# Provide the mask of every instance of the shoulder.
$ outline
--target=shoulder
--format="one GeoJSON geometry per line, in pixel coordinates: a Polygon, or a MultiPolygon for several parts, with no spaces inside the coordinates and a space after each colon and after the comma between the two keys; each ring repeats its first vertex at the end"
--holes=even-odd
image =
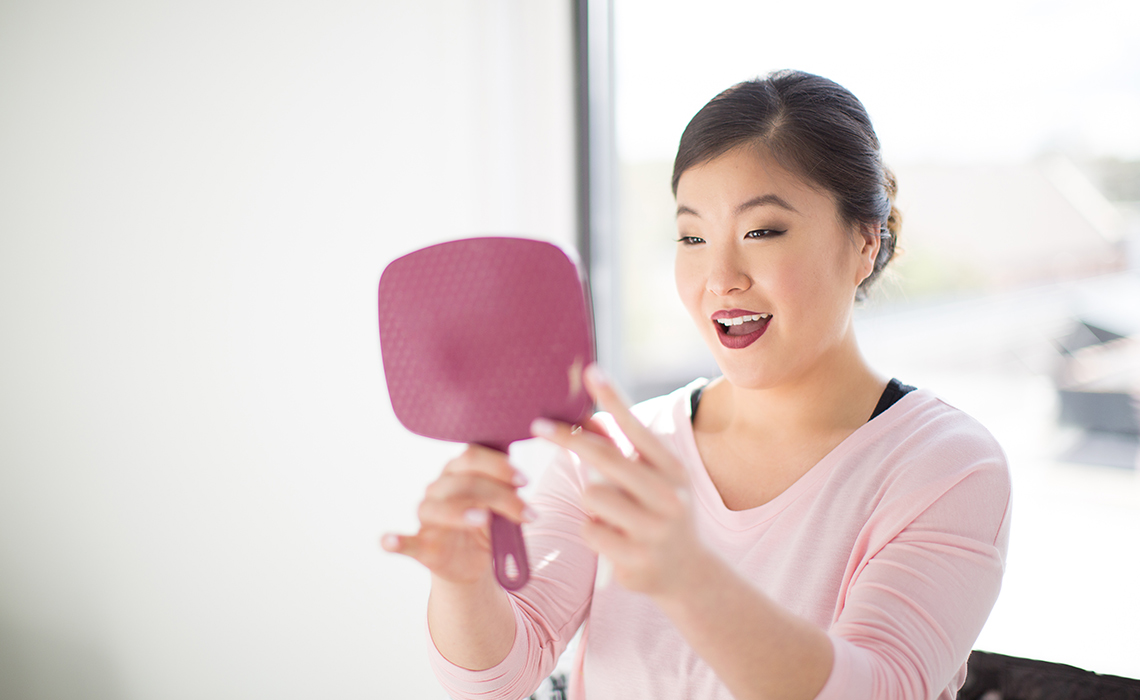
{"type": "Polygon", "coordinates": [[[902,456],[936,461],[944,467],[958,465],[964,468],[974,464],[987,463],[1005,466],[1005,455],[999,443],[985,426],[968,414],[944,401],[928,390],[919,389],[910,393],[870,424],[876,428],[873,432],[886,447],[902,456]],[[875,427],[875,421],[883,421],[875,427]]]}
{"type": "Polygon", "coordinates": [[[916,390],[901,399],[892,407],[870,423],[862,441],[848,454],[847,476],[853,482],[862,482],[868,496],[878,507],[913,516],[951,492],[967,495],[967,499],[981,508],[1000,514],[1008,509],[1011,481],[1006,457],[998,441],[981,423],[965,412],[944,401],[928,390],[916,390]]]}

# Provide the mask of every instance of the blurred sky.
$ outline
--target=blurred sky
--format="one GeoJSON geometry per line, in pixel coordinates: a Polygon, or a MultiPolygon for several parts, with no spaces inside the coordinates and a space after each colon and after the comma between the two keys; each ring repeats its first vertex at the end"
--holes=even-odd
{"type": "Polygon", "coordinates": [[[709,98],[736,82],[780,68],[796,68],[824,75],[844,85],[864,101],[881,137],[887,161],[1014,161],[1057,150],[1076,156],[1140,158],[1140,7],[1138,0],[974,0],[933,3],[904,0],[813,0],[798,3],[745,0],[708,0],[699,4],[677,0],[614,0],[618,153],[627,160],[670,159],[686,122],[709,98]]]}

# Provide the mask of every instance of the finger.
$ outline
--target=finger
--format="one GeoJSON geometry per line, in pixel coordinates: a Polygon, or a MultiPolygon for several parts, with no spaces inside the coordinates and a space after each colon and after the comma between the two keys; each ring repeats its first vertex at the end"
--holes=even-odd
{"type": "Polygon", "coordinates": [[[613,437],[605,424],[594,417],[590,417],[586,421],[582,423],[581,428],[585,431],[613,440],[613,437]]]}
{"type": "MultiPolygon", "coordinates": [[[[430,569],[434,570],[441,565],[454,553],[454,543],[446,533],[437,528],[425,528],[415,535],[401,535],[393,533],[387,533],[381,537],[381,546],[385,551],[410,557],[430,569]]],[[[474,539],[475,546],[489,552],[491,545],[488,533],[476,532],[474,539]]]]}
{"type": "Polygon", "coordinates": [[[661,514],[674,513],[678,505],[677,486],[664,470],[657,469],[638,458],[627,458],[611,439],[590,432],[572,431],[568,425],[547,421],[535,421],[531,429],[543,437],[577,454],[585,464],[595,469],[611,482],[626,490],[644,507],[661,514]]]}
{"type": "Polygon", "coordinates": [[[585,433],[597,436],[616,447],[619,452],[630,459],[638,459],[638,454],[628,442],[623,435],[616,431],[612,423],[602,421],[595,416],[588,419],[580,426],[573,428],[570,432],[575,435],[585,433]]]}
{"type": "Polygon", "coordinates": [[[590,364],[584,372],[587,389],[601,409],[609,413],[630,442],[645,460],[677,479],[683,480],[686,476],[683,467],[676,458],[654,434],[631,413],[628,404],[596,364],[590,364]]]}
{"type": "Polygon", "coordinates": [[[584,492],[582,501],[584,508],[598,519],[614,528],[627,534],[633,539],[639,539],[639,533],[647,533],[656,529],[658,521],[644,505],[625,490],[609,484],[600,484],[587,487],[584,492]]]}
{"type": "Polygon", "coordinates": [[[583,523],[581,531],[583,539],[591,549],[609,559],[615,564],[627,564],[636,554],[636,546],[622,533],[604,522],[588,520],[583,523]]]}
{"type": "Polygon", "coordinates": [[[536,516],[533,510],[519,497],[515,488],[481,474],[465,473],[461,474],[446,474],[428,486],[426,496],[420,507],[418,515],[422,524],[457,528],[470,527],[481,527],[486,524],[489,509],[515,522],[533,522],[536,516]]]}
{"type": "Polygon", "coordinates": [[[559,446],[574,452],[585,462],[593,463],[608,462],[624,462],[629,460],[625,454],[608,435],[592,430],[578,430],[565,423],[539,418],[532,422],[531,427],[532,435],[545,439],[559,446]]]}
{"type": "Polygon", "coordinates": [[[391,553],[402,554],[416,559],[420,549],[419,537],[408,535],[400,535],[393,533],[386,533],[381,538],[381,545],[383,549],[391,553]]]}
{"type": "Polygon", "coordinates": [[[464,452],[444,466],[444,474],[481,474],[516,487],[526,486],[527,478],[509,462],[508,455],[500,451],[479,445],[468,445],[464,452]]]}
{"type": "Polygon", "coordinates": [[[679,505],[678,487],[668,475],[639,458],[627,458],[615,450],[586,439],[571,435],[566,441],[566,447],[579,455],[583,463],[593,468],[605,478],[600,483],[608,482],[617,486],[631,495],[641,506],[659,514],[670,514],[676,512],[679,505]]]}
{"type": "Polygon", "coordinates": [[[490,516],[488,508],[482,507],[473,500],[451,501],[445,501],[426,499],[420,504],[417,514],[422,526],[426,528],[478,529],[487,525],[490,516]]]}
{"type": "Polygon", "coordinates": [[[381,547],[388,552],[397,553],[401,552],[401,540],[400,536],[394,533],[385,533],[380,540],[381,547]]]}
{"type": "MultiPolygon", "coordinates": [[[[581,426],[583,430],[575,430],[574,433],[587,432],[600,436],[613,444],[628,460],[636,460],[640,457],[638,453],[623,435],[616,431],[612,423],[603,422],[595,417],[591,417],[581,426]]],[[[598,470],[587,464],[591,484],[606,480],[598,470]]]]}

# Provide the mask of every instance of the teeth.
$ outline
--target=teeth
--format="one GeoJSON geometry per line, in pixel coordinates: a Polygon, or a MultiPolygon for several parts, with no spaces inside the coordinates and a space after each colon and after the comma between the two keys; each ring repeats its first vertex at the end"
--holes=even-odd
{"type": "Polygon", "coordinates": [[[741,325],[745,322],[753,321],[757,321],[770,318],[770,314],[759,314],[755,315],[748,315],[731,318],[716,319],[717,322],[727,327],[741,325]]]}

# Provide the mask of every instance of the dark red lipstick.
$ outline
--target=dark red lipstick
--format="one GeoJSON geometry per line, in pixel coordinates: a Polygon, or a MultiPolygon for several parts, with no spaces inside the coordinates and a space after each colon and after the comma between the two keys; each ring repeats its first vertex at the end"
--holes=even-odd
{"type": "Polygon", "coordinates": [[[717,336],[722,345],[730,349],[739,349],[747,347],[756,341],[763,335],[770,323],[772,318],[771,314],[763,313],[740,309],[719,310],[711,315],[711,319],[716,329],[717,336]],[[733,320],[733,324],[726,324],[721,321],[733,320]]]}

